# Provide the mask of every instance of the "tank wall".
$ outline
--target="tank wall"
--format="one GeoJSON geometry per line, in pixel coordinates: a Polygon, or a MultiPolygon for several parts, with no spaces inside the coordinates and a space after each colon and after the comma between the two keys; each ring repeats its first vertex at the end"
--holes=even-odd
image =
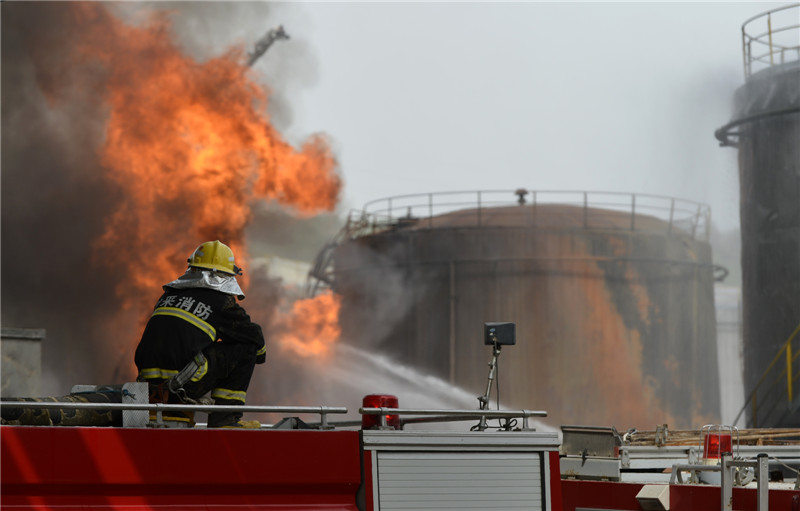
{"type": "Polygon", "coordinates": [[[483,345],[483,322],[508,320],[517,324],[517,345],[503,348],[499,363],[500,400],[503,407],[547,409],[551,424],[575,423],[647,428],[666,422],[672,427],[696,427],[719,419],[719,396],[710,247],[686,237],[641,232],[574,229],[474,228],[403,230],[365,237],[342,245],[336,255],[336,291],[344,295],[341,317],[343,339],[391,354],[399,360],[424,369],[478,395],[485,390],[491,349],[483,345]]]}
{"type": "Polygon", "coordinates": [[[754,75],[737,93],[736,119],[776,111],[789,112],[777,115],[770,115],[741,125],[739,141],[740,207],[742,242],[743,304],[743,326],[745,373],[745,392],[749,395],[776,354],[800,322],[800,142],[800,86],[800,66],[795,65],[754,75]]]}

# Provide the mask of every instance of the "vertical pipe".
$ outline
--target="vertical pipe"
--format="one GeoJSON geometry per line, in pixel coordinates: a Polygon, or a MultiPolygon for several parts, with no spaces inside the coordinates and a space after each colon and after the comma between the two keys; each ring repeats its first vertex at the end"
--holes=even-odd
{"type": "Polygon", "coordinates": [[[588,194],[585,190],[583,193],[583,211],[584,229],[588,229],[588,194]]]}
{"type": "Polygon", "coordinates": [[[789,404],[790,406],[793,402],[793,383],[792,360],[792,343],[790,339],[786,346],[786,357],[787,379],[787,393],[789,404]]]}
{"type": "Polygon", "coordinates": [[[697,228],[699,223],[699,220],[701,212],[701,205],[699,204],[698,203],[697,212],[695,215],[694,220],[692,224],[692,229],[691,236],[692,234],[692,239],[696,239],[697,228]]]}
{"type": "Polygon", "coordinates": [[[732,500],[732,468],[729,464],[732,460],[732,455],[729,451],[721,454],[721,505],[720,509],[723,511],[733,511],[732,500]]]}
{"type": "Polygon", "coordinates": [[[481,191],[477,191],[477,206],[478,224],[479,228],[481,226],[482,218],[481,219],[482,207],[482,200],[481,191]]]}
{"type": "Polygon", "coordinates": [[[455,262],[452,260],[449,264],[450,275],[449,279],[450,297],[449,303],[450,307],[449,340],[449,380],[451,384],[455,384],[456,336],[456,286],[455,279],[456,277],[455,262]]]}
{"type": "Polygon", "coordinates": [[[769,470],[768,457],[767,453],[759,453],[757,457],[756,477],[757,481],[757,511],[769,511],[768,502],[769,481],[768,474],[769,470]]]}
{"type": "MultiPolygon", "coordinates": [[[[419,364],[421,359],[423,359],[422,351],[419,340],[416,334],[416,329],[420,322],[419,318],[420,310],[420,300],[415,298],[409,310],[411,320],[402,322],[402,327],[405,332],[405,338],[414,340],[411,355],[415,364],[419,364]]],[[[405,253],[402,260],[405,272],[403,276],[404,282],[411,282],[415,275],[411,270],[412,266],[412,233],[408,232],[405,235],[405,253]]]]}
{"type": "Polygon", "coordinates": [[[498,262],[496,259],[493,263],[493,273],[492,277],[494,286],[493,287],[493,296],[491,297],[492,303],[492,317],[498,317],[499,311],[503,308],[499,305],[500,299],[500,285],[498,275],[498,262]]]}
{"type": "Polygon", "coordinates": [[[770,54],[770,66],[774,66],[773,49],[773,44],[771,24],[771,13],[768,13],[767,21],[768,29],[769,44],[770,54]]]}
{"type": "Polygon", "coordinates": [[[748,67],[748,56],[747,52],[748,46],[746,40],[746,36],[745,31],[743,26],[742,29],[742,41],[743,63],[744,76],[745,82],[749,76],[748,67]]]}
{"type": "Polygon", "coordinates": [[[673,197],[671,200],[670,208],[670,212],[668,228],[668,235],[669,237],[672,233],[673,224],[674,218],[674,214],[675,200],[673,197]]]}
{"type": "Polygon", "coordinates": [[[703,353],[697,348],[701,342],[700,336],[698,331],[699,327],[700,318],[698,317],[700,313],[699,309],[700,295],[701,292],[700,287],[700,269],[695,266],[692,271],[692,293],[691,322],[692,341],[691,343],[693,355],[689,357],[690,375],[698,374],[697,368],[699,357],[694,354],[703,353]]]}
{"type": "Polygon", "coordinates": [[[532,225],[532,221],[533,207],[529,207],[531,208],[525,208],[525,224],[526,228],[530,229],[532,225]]]}
{"type": "Polygon", "coordinates": [[[429,228],[433,227],[432,223],[433,215],[432,211],[433,199],[433,194],[429,192],[428,196],[429,216],[429,228]]]}
{"type": "Polygon", "coordinates": [[[635,231],[635,225],[636,205],[636,198],[635,194],[631,194],[631,231],[635,231]]]}

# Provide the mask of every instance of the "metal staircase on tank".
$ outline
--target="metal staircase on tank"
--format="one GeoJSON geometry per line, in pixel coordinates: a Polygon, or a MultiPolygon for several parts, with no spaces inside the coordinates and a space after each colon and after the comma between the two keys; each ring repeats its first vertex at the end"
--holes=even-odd
{"type": "Polygon", "coordinates": [[[365,234],[372,234],[389,228],[402,222],[393,221],[391,217],[383,217],[379,215],[369,214],[364,211],[351,210],[348,214],[346,221],[343,227],[331,240],[326,243],[317,255],[307,277],[306,288],[306,296],[313,297],[319,293],[334,288],[334,251],[346,240],[354,239],[365,234]]]}
{"type": "Polygon", "coordinates": [[[799,324],[775,356],[749,396],[733,422],[735,425],[745,411],[749,410],[750,419],[749,426],[753,428],[766,427],[780,428],[785,427],[800,427],[800,368],[797,360],[800,355],[800,326],[799,324]]]}

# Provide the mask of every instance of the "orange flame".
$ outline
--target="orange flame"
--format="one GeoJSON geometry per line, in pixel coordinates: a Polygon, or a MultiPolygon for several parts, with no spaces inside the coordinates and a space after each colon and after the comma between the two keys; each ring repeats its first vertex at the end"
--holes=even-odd
{"type": "Polygon", "coordinates": [[[75,43],[76,60],[90,67],[101,78],[108,111],[105,141],[100,151],[101,161],[108,170],[107,178],[119,188],[119,201],[107,220],[105,232],[94,246],[94,257],[102,263],[117,265],[130,277],[116,291],[127,307],[143,308],[143,302],[129,298],[144,296],[144,304],[152,300],[152,292],[175,276],[184,267],[187,254],[202,241],[219,239],[231,246],[240,261],[247,258],[243,233],[252,216],[251,207],[256,200],[275,200],[305,214],[334,209],[342,186],[330,148],[321,136],[310,137],[298,152],[271,126],[267,113],[268,93],[253,81],[240,48],[202,63],[183,55],[170,39],[170,23],[165,15],[154,15],[140,27],[128,26],[111,16],[100,3],[73,3],[74,14],[82,28],[75,43]]]}
{"type": "MultiPolygon", "coordinates": [[[[323,136],[312,136],[296,150],[271,124],[267,111],[270,95],[245,64],[243,48],[235,48],[201,63],[183,54],[171,39],[171,24],[165,12],[151,15],[146,21],[133,27],[112,16],[103,3],[77,2],[64,5],[62,25],[70,34],[59,48],[58,61],[43,53],[39,83],[51,105],[63,99],[86,101],[86,95],[104,108],[103,138],[97,149],[103,172],[96,179],[107,187],[114,206],[106,214],[103,234],[93,241],[90,256],[93,267],[112,268],[118,276],[115,292],[125,312],[101,322],[95,347],[130,364],[124,371],[133,371],[131,349],[139,337],[132,327],[136,317],[142,326],[163,284],[177,277],[186,267],[186,258],[198,244],[217,238],[232,247],[240,266],[249,267],[244,235],[259,201],[276,201],[302,216],[335,209],[342,184],[332,152],[323,136]]],[[[338,335],[334,311],[330,326],[314,323],[321,343],[332,342],[338,335]]],[[[271,316],[271,303],[258,303],[260,316],[271,316]]],[[[290,326],[296,329],[307,313],[300,313],[290,326]]]]}
{"type": "Polygon", "coordinates": [[[328,292],[309,299],[299,300],[293,303],[291,312],[288,316],[278,319],[281,333],[278,337],[279,345],[283,348],[305,357],[316,356],[326,356],[339,337],[341,332],[338,321],[338,317],[340,306],[340,298],[328,292]]]}

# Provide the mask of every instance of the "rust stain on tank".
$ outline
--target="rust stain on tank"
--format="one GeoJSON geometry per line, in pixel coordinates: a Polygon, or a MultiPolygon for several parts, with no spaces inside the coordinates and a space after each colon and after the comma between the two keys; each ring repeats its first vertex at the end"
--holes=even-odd
{"type": "MultiPolygon", "coordinates": [[[[616,306],[603,276],[605,272],[593,262],[588,261],[580,265],[580,271],[583,275],[596,277],[575,279],[572,284],[580,288],[580,292],[568,294],[572,298],[569,303],[557,305],[569,308],[579,339],[584,340],[571,347],[581,353],[571,371],[567,369],[566,374],[551,376],[558,381],[574,382],[547,404],[553,409],[561,406],[560,400],[570,404],[561,416],[563,423],[586,422],[601,424],[613,424],[625,417],[626,424],[640,426],[674,421],[672,415],[664,412],[664,406],[656,396],[652,384],[643,372],[643,349],[640,331],[625,326],[625,322],[616,306]],[[572,379],[569,372],[588,371],[589,378],[584,377],[572,379]],[[602,389],[603,396],[598,396],[595,389],[585,387],[588,383],[602,389]]],[[[646,317],[650,304],[645,289],[641,286],[633,285],[636,289],[640,313],[646,317]]],[[[550,310],[551,317],[564,317],[563,310],[550,310]]],[[[585,253],[584,247],[577,246],[579,250],[570,255],[585,253]]]]}

